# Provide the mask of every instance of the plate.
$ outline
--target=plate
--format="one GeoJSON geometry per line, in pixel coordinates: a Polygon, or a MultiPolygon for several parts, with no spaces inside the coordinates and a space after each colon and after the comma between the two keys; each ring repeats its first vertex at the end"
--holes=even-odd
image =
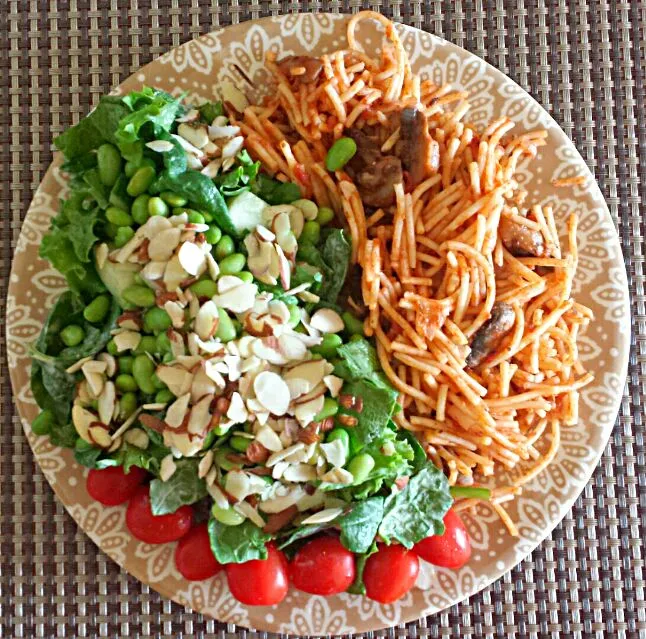
{"type": "MultiPolygon", "coordinates": [[[[458,572],[424,566],[415,588],[395,604],[382,605],[359,596],[346,595],[324,598],[291,591],[283,603],[271,608],[246,607],[231,598],[222,574],[206,582],[192,583],[183,580],[173,565],[174,544],[155,546],[137,542],[125,528],[125,507],[102,508],[85,493],[85,469],[76,464],[70,451],[53,447],[46,438],[35,437],[28,426],[38,411],[29,389],[29,345],[37,337],[49,308],[65,286],[62,277],[38,257],[38,247],[67,185],[60,172],[61,156],[57,153],[34,197],[17,244],[9,287],[7,318],[8,359],[15,400],[27,436],[42,471],[67,510],[94,542],[124,569],[165,596],[219,620],[263,630],[306,635],[358,633],[409,621],[441,610],[482,589],[518,563],[544,539],[567,512],[593,472],[608,439],[616,417],[626,374],[630,335],[627,280],[617,234],[601,192],[574,145],[539,104],[510,79],[474,55],[433,35],[400,24],[397,28],[415,72],[440,84],[449,83],[472,94],[470,120],[478,126],[505,115],[517,123],[517,130],[547,129],[548,142],[533,165],[521,167],[518,177],[535,203],[553,203],[559,221],[572,211],[579,213],[579,264],[573,294],[594,311],[596,320],[579,340],[580,358],[596,380],[582,391],[578,426],[563,427],[559,454],[550,466],[525,487],[523,494],[509,506],[509,513],[518,526],[520,537],[510,538],[495,514],[485,505],[464,517],[474,546],[472,561],[458,572]],[[552,180],[583,174],[588,176],[586,187],[553,188],[552,180]]],[[[318,55],[345,46],[346,15],[308,14],[279,16],[232,26],[199,38],[171,51],[127,79],[114,93],[125,93],[147,83],[178,95],[187,91],[194,100],[212,99],[224,81],[244,87],[251,98],[260,97],[270,78],[263,64],[266,53],[318,55]]],[[[363,22],[359,38],[369,52],[379,46],[382,38],[376,27],[363,22]]]]}

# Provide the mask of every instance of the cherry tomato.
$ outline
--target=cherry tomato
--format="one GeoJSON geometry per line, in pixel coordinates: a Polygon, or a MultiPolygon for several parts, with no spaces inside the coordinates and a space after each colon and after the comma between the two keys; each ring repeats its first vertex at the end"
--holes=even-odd
{"type": "Polygon", "coordinates": [[[416,554],[399,545],[383,545],[376,553],[369,557],[366,563],[363,576],[366,589],[366,595],[370,598],[381,603],[390,603],[399,599],[409,591],[415,583],[419,570],[419,561],[416,554]]]}
{"type": "Polygon", "coordinates": [[[139,540],[152,544],[166,543],[180,539],[190,530],[193,517],[193,509],[189,506],[182,506],[174,513],[157,516],[152,514],[149,496],[149,485],[140,487],[131,499],[128,505],[126,515],[126,524],[131,533],[139,540]]]}
{"type": "Polygon", "coordinates": [[[462,521],[454,510],[448,510],[444,518],[445,534],[431,536],[417,543],[413,549],[420,557],[432,564],[443,567],[456,569],[466,564],[471,555],[471,548],[468,534],[462,521]]]}
{"type": "Polygon", "coordinates": [[[93,469],[89,471],[86,484],[87,490],[91,497],[103,504],[109,506],[119,505],[130,499],[140,485],[144,482],[148,475],[146,471],[133,465],[128,473],[124,473],[123,468],[119,466],[98,470],[93,469]]]}
{"type": "Polygon", "coordinates": [[[215,558],[211,549],[207,523],[205,522],[194,527],[180,540],[175,553],[175,562],[178,569],[184,578],[194,581],[205,580],[215,575],[222,567],[215,558]]]}
{"type": "Polygon", "coordinates": [[[354,581],[356,573],[353,553],[345,548],[337,537],[329,536],[322,536],[309,542],[298,551],[290,565],[290,575],[292,582],[296,588],[307,593],[326,596],[346,591],[354,581]]]}
{"type": "Polygon", "coordinates": [[[282,601],[287,594],[289,582],[288,573],[288,564],[284,554],[271,543],[267,544],[268,556],[266,560],[252,560],[242,563],[234,563],[225,565],[229,588],[233,596],[243,604],[263,606],[276,604],[282,601]]]}

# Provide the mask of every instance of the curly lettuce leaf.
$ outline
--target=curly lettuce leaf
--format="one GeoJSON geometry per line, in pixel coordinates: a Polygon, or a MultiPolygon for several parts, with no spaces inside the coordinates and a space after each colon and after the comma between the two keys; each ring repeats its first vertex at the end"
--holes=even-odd
{"type": "Polygon", "coordinates": [[[355,553],[364,553],[368,551],[374,542],[378,529],[383,517],[384,507],[384,497],[376,496],[354,504],[351,511],[341,517],[338,521],[341,531],[340,540],[347,549],[355,553]]]}
{"type": "Polygon", "coordinates": [[[237,526],[228,526],[212,518],[209,522],[208,527],[211,548],[216,559],[220,564],[241,563],[254,559],[266,559],[268,554],[266,544],[272,537],[250,521],[246,520],[237,526]]]}

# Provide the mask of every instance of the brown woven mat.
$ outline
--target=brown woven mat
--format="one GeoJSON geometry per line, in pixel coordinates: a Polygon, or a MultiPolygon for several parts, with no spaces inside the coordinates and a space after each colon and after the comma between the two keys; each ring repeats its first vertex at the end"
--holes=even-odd
{"type": "MultiPolygon", "coordinates": [[[[192,37],[221,26],[283,11],[348,11],[370,7],[415,26],[427,29],[485,58],[530,91],[553,114],[593,168],[620,231],[632,295],[634,349],[619,419],[598,470],[568,516],[530,557],[485,591],[441,614],[371,636],[398,637],[646,637],[646,610],[641,539],[645,536],[646,474],[642,402],[646,401],[646,319],[643,269],[645,244],[640,205],[646,194],[646,122],[645,83],[646,1],[587,0],[403,0],[375,2],[313,0],[301,3],[272,0],[0,0],[0,293],[2,319],[12,253],[30,199],[50,160],[52,138],[89,109],[98,97],[154,57],[192,37]]],[[[267,636],[207,620],[164,599],[123,572],[80,531],[57,501],[36,465],[13,408],[4,355],[4,328],[0,340],[1,477],[0,512],[0,637],[246,637],[267,636]]]]}

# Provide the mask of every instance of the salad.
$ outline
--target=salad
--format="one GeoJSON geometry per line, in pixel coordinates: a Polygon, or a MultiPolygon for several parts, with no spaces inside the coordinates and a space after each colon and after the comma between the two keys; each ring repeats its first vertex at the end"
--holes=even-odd
{"type": "Polygon", "coordinates": [[[31,429],[57,445],[72,448],[77,462],[89,468],[87,490],[106,507],[127,503],[127,524],[134,537],[151,544],[178,541],[176,567],[188,579],[209,579],[224,567],[232,595],[247,605],[270,605],[282,601],[290,585],[305,592],[326,595],[349,591],[386,603],[402,597],[416,582],[420,557],[442,566],[459,567],[469,559],[470,546],[463,524],[451,508],[454,496],[482,497],[483,488],[450,487],[445,475],[431,462],[413,433],[397,428],[392,418],[401,410],[398,394],[381,370],[372,341],[364,336],[362,321],[340,292],[352,284],[351,241],[332,210],[303,197],[298,184],[277,180],[248,154],[240,127],[231,123],[221,101],[193,106],[162,91],[148,87],[121,97],[105,96],[90,115],[56,139],[69,179],[69,192],[40,247],[40,255],[65,276],[69,289],[58,298],[32,351],[31,387],[41,410],[31,429]]]}

